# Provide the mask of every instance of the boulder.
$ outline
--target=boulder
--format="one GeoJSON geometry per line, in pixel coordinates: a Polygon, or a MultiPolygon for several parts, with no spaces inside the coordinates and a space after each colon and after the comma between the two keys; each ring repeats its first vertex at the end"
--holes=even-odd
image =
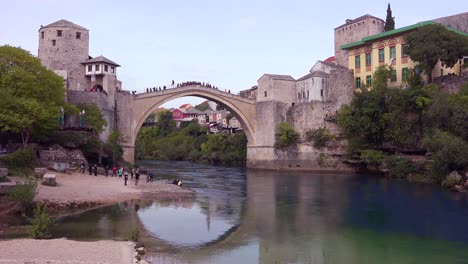
{"type": "Polygon", "coordinates": [[[453,188],[454,191],[458,192],[462,192],[463,193],[468,191],[461,185],[455,185],[453,188]]]}
{"type": "Polygon", "coordinates": [[[456,171],[452,171],[446,178],[450,180],[451,181],[458,183],[462,180],[462,176],[456,171]]]}
{"type": "Polygon", "coordinates": [[[8,174],[8,169],[6,168],[0,168],[0,177],[7,176],[8,174]]]}
{"type": "Polygon", "coordinates": [[[42,179],[42,184],[48,186],[56,186],[56,175],[54,174],[45,174],[42,179]]]}
{"type": "Polygon", "coordinates": [[[464,184],[464,188],[468,190],[468,178],[464,184]]]}
{"type": "Polygon", "coordinates": [[[47,168],[41,167],[40,168],[36,168],[34,169],[35,177],[39,179],[42,179],[43,177],[47,172],[47,168]]]}
{"type": "Polygon", "coordinates": [[[138,247],[140,248],[136,248],[136,252],[141,255],[143,255],[147,252],[146,251],[144,247],[138,247]]]}
{"type": "Polygon", "coordinates": [[[0,195],[6,195],[12,192],[16,187],[16,183],[14,182],[4,182],[0,183],[0,195]]]}

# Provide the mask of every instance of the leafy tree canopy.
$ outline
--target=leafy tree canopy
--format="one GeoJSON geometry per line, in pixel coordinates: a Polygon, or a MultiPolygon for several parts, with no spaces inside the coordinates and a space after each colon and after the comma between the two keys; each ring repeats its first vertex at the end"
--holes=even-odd
{"type": "Polygon", "coordinates": [[[422,70],[428,75],[430,83],[432,80],[432,72],[438,61],[440,60],[443,66],[452,67],[462,58],[464,54],[468,54],[468,37],[457,33],[446,28],[440,25],[428,25],[419,28],[404,36],[405,44],[405,51],[410,57],[414,61],[418,62],[422,70]]]}
{"type": "Polygon", "coordinates": [[[104,131],[105,126],[107,126],[107,121],[105,120],[103,115],[100,109],[94,104],[82,104],[78,106],[78,108],[85,111],[84,118],[85,125],[90,128],[98,135],[102,132],[104,131]]]}
{"type": "Polygon", "coordinates": [[[0,46],[0,131],[16,133],[20,134],[24,145],[26,145],[31,135],[42,136],[49,134],[59,126],[60,108],[64,103],[64,95],[65,93],[63,79],[51,71],[42,66],[39,60],[23,49],[9,46],[0,46]]]}

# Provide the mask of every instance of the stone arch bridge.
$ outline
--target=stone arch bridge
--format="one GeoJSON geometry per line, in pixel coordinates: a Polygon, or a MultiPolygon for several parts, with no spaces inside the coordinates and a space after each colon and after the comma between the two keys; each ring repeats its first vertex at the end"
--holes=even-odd
{"type": "Polygon", "coordinates": [[[132,163],[134,162],[135,140],[142,125],[146,118],[163,104],[167,102],[181,97],[190,96],[195,96],[207,99],[223,105],[227,107],[239,121],[244,129],[248,140],[248,146],[254,145],[254,136],[256,129],[256,112],[255,101],[236,95],[200,85],[190,85],[182,87],[174,88],[146,93],[135,94],[119,93],[116,100],[117,122],[117,127],[123,134],[127,141],[123,144],[124,150],[123,158],[127,161],[132,163]]]}

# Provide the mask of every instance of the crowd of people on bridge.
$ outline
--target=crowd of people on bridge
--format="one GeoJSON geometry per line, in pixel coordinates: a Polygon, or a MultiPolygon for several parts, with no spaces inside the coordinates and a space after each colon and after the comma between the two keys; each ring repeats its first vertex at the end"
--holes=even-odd
{"type": "MultiPolygon", "coordinates": [[[[170,86],[168,87],[165,85],[157,87],[155,86],[146,88],[146,93],[156,92],[159,91],[163,91],[170,88],[179,88],[189,86],[197,85],[218,90],[220,89],[216,86],[212,85],[209,83],[202,82],[196,81],[191,81],[179,83],[175,84],[174,80],[172,80],[172,82],[170,86]]],[[[132,91],[132,94],[136,94],[136,91],[132,91]]],[[[230,90],[226,90],[224,91],[230,93],[230,90]]]]}

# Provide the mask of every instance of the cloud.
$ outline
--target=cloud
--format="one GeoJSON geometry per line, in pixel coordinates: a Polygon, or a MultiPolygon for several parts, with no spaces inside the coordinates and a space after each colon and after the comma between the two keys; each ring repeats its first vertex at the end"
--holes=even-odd
{"type": "Polygon", "coordinates": [[[240,18],[236,23],[235,22],[232,26],[232,30],[236,32],[246,32],[255,30],[257,26],[257,18],[254,16],[248,16],[240,18]]]}

